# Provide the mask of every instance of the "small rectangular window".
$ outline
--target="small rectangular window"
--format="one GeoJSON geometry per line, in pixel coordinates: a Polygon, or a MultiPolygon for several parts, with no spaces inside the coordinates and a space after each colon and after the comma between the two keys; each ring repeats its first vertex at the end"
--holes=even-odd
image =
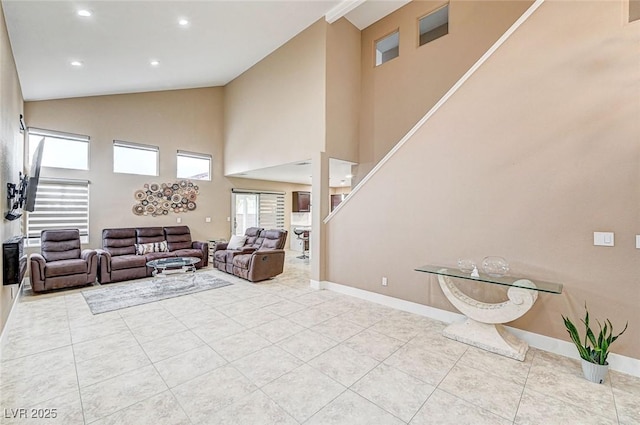
{"type": "Polygon", "coordinates": [[[178,150],[177,153],[177,178],[182,178],[200,180],[211,180],[211,162],[212,156],[207,154],[192,153],[178,150]]]}
{"type": "Polygon", "coordinates": [[[79,135],[54,131],[32,128],[28,128],[29,158],[33,158],[33,155],[40,141],[44,139],[44,147],[41,165],[47,167],[82,170],[89,170],[89,136],[79,135]]]}
{"type": "Polygon", "coordinates": [[[159,148],[155,146],[139,144],[115,140],[113,142],[113,173],[121,173],[156,176],[159,176],[159,148]]]}
{"type": "Polygon", "coordinates": [[[419,45],[421,46],[445,35],[448,34],[448,24],[449,6],[447,5],[419,19],[419,45]]]}
{"type": "Polygon", "coordinates": [[[376,56],[375,61],[375,65],[378,66],[386,62],[399,56],[399,31],[395,31],[395,32],[375,42],[376,56]]]}

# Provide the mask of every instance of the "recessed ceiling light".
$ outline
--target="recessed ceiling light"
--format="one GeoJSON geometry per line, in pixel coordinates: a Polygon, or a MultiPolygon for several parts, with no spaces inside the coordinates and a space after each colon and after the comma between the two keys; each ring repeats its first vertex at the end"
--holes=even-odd
{"type": "Polygon", "coordinates": [[[71,61],[70,64],[75,67],[80,67],[84,64],[80,61],[74,60],[75,61],[71,61]]]}
{"type": "Polygon", "coordinates": [[[86,17],[90,17],[92,14],[92,12],[88,10],[82,9],[83,10],[78,10],[77,13],[79,16],[86,17]]]}
{"type": "Polygon", "coordinates": [[[178,21],[179,25],[183,26],[187,26],[189,23],[190,22],[186,19],[181,19],[178,21]]]}
{"type": "Polygon", "coordinates": [[[161,63],[157,60],[151,60],[150,63],[151,66],[157,66],[161,63]]]}

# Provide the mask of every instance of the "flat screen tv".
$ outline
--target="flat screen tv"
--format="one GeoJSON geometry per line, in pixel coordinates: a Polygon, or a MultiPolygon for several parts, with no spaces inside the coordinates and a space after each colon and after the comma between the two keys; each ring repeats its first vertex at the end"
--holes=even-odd
{"type": "Polygon", "coordinates": [[[44,147],[44,137],[39,142],[32,159],[30,173],[28,177],[28,180],[24,196],[24,205],[23,209],[29,212],[33,212],[35,208],[35,203],[37,190],[44,147]]]}

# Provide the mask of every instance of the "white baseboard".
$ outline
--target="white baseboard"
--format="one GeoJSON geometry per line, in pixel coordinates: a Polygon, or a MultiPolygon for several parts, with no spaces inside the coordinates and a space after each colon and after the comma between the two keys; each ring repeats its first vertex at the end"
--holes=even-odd
{"type": "MultiPolygon", "coordinates": [[[[465,316],[461,314],[424,305],[352,287],[327,281],[318,282],[312,280],[310,286],[316,289],[326,289],[404,311],[424,316],[447,323],[463,320],[465,316]]],[[[507,326],[512,333],[526,342],[532,347],[574,359],[580,359],[573,343],[555,338],[507,326]]],[[[612,353],[608,357],[610,369],[640,378],[640,359],[620,355],[612,353]]]]}
{"type": "Polygon", "coordinates": [[[1,359],[1,354],[4,350],[3,349],[6,343],[7,336],[9,332],[8,332],[12,318],[16,309],[16,305],[22,295],[22,290],[24,282],[26,277],[18,286],[16,295],[11,306],[11,309],[8,316],[3,328],[0,333],[0,361],[1,359]]]}

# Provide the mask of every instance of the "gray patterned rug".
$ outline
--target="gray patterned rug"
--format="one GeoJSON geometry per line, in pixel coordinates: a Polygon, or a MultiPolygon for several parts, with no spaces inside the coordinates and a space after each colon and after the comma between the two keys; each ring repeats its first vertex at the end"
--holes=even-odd
{"type": "Polygon", "coordinates": [[[153,278],[122,284],[118,286],[104,286],[99,289],[81,291],[93,315],[102,313],[185,295],[231,285],[233,284],[206,272],[199,273],[176,274],[165,277],[153,278]]]}

